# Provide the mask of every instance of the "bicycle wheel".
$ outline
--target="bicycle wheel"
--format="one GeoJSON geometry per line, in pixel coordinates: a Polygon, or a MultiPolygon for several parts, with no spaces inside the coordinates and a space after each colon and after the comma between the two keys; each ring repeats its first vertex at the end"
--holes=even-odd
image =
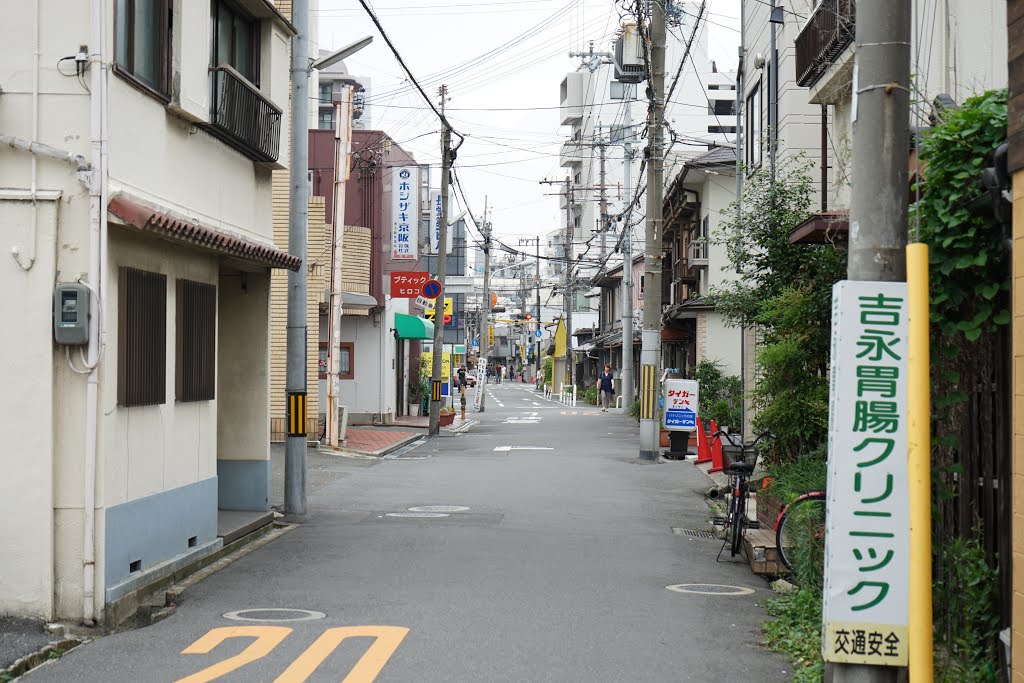
{"type": "Polygon", "coordinates": [[[802,495],[783,509],[776,524],[776,545],[779,556],[785,566],[792,571],[797,563],[814,572],[823,566],[824,556],[826,499],[825,492],[814,492],[802,495]]]}
{"type": "Polygon", "coordinates": [[[736,557],[740,548],[746,516],[746,489],[744,484],[739,495],[734,495],[732,500],[731,529],[731,555],[736,557]]]}

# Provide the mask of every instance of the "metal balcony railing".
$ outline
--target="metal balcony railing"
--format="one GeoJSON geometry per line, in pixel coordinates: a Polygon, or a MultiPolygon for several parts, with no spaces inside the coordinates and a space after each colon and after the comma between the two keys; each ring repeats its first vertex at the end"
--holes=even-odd
{"type": "Polygon", "coordinates": [[[211,116],[210,129],[216,134],[248,157],[258,161],[271,162],[278,160],[282,110],[267,99],[244,77],[230,65],[222,64],[210,69],[211,83],[211,116]]]}
{"type": "Polygon", "coordinates": [[[796,39],[796,74],[798,86],[810,87],[822,76],[829,66],[854,40],[856,7],[855,0],[821,0],[808,22],[796,39]]]}

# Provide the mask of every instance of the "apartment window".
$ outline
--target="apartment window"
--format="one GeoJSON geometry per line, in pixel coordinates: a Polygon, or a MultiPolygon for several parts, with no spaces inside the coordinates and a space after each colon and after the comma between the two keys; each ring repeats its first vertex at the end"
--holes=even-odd
{"type": "Polygon", "coordinates": [[[259,86],[259,23],[228,0],[211,0],[211,25],[212,29],[211,52],[211,66],[216,67],[224,64],[231,66],[255,86],[259,86]]]}
{"type": "Polygon", "coordinates": [[[318,369],[318,379],[327,379],[329,375],[329,342],[319,342],[318,369]]]}
{"type": "Polygon", "coordinates": [[[349,380],[354,379],[354,344],[343,342],[339,344],[339,358],[340,362],[339,379],[345,379],[349,380]]]}
{"type": "Polygon", "coordinates": [[[329,109],[328,110],[320,109],[319,116],[318,127],[322,130],[332,130],[335,128],[334,117],[334,111],[329,109]]]}
{"type": "Polygon", "coordinates": [[[319,104],[332,104],[332,94],[333,82],[328,82],[319,84],[319,104]]]}
{"type": "Polygon", "coordinates": [[[165,404],[166,373],[166,275],[125,267],[120,267],[118,282],[118,405],[126,407],[165,404]]]}
{"type": "Polygon", "coordinates": [[[746,149],[746,164],[750,169],[761,165],[763,152],[762,146],[763,124],[763,102],[760,78],[754,85],[746,100],[746,121],[745,125],[746,135],[745,145],[746,149]]]}
{"type": "Polygon", "coordinates": [[[708,133],[715,134],[734,134],[736,131],[736,126],[708,126],[708,133]]]}
{"type": "Polygon", "coordinates": [[[575,184],[579,185],[580,183],[581,185],[582,177],[582,172],[575,174],[574,179],[575,184]]]}
{"type": "Polygon", "coordinates": [[[188,280],[178,279],[176,290],[176,316],[175,391],[176,399],[182,402],[207,401],[215,399],[216,371],[216,345],[217,293],[215,285],[188,280]]]}
{"type": "Polygon", "coordinates": [[[170,0],[117,0],[115,14],[115,53],[116,71],[131,78],[148,89],[165,96],[170,92],[168,86],[169,78],[171,15],[170,0]]]}
{"type": "Polygon", "coordinates": [[[710,102],[709,107],[709,115],[720,116],[735,116],[735,101],[730,99],[717,99],[710,102]]]}

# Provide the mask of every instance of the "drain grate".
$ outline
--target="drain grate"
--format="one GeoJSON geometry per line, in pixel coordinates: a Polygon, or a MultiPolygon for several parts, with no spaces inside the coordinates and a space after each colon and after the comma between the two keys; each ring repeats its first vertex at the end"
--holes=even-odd
{"type": "Polygon", "coordinates": [[[672,527],[671,529],[674,534],[679,535],[688,536],[696,538],[715,540],[715,536],[710,532],[684,528],[672,527]]]}

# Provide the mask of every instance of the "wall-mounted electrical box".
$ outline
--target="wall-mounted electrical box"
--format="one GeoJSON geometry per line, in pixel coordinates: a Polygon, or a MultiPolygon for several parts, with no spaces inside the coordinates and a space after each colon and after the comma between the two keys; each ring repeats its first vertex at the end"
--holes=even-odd
{"type": "Polygon", "coordinates": [[[58,344],[71,345],[83,345],[88,343],[90,293],[87,287],[79,283],[60,283],[55,287],[53,305],[54,329],[55,340],[58,344]]]}

